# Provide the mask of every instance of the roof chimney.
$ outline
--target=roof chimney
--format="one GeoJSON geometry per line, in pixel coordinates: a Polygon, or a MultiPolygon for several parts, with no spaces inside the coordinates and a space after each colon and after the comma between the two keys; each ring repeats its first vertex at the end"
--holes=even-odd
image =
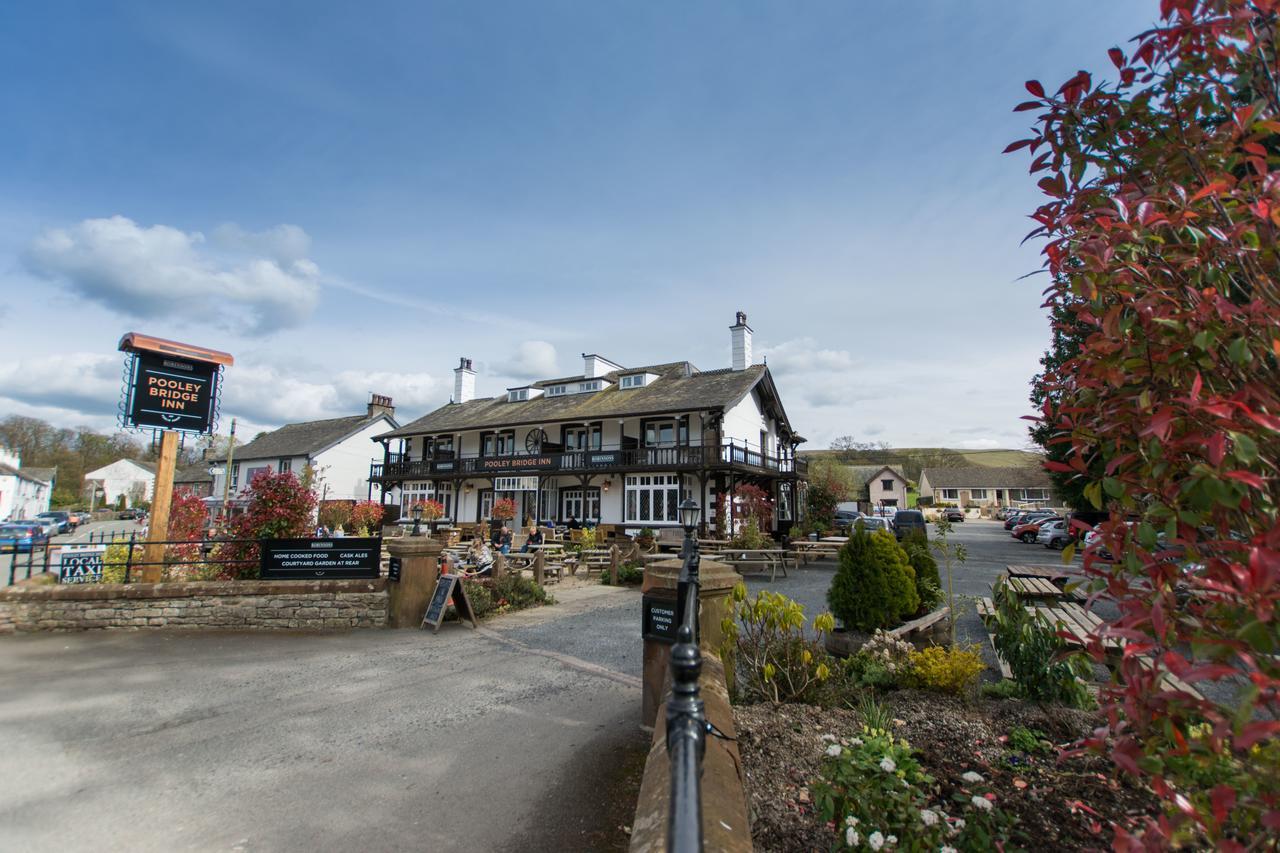
{"type": "Polygon", "coordinates": [[[453,402],[460,404],[468,402],[475,398],[475,372],[472,366],[472,359],[461,357],[459,367],[455,368],[455,389],[453,402]]]}
{"type": "Polygon", "coordinates": [[[737,311],[736,316],[736,322],[734,326],[730,327],[732,343],[732,368],[736,371],[742,371],[752,364],[752,329],[747,324],[747,317],[744,311],[737,311]]]}
{"type": "Polygon", "coordinates": [[[372,393],[368,408],[367,418],[373,418],[380,414],[384,414],[393,418],[395,409],[391,397],[372,393]]]}
{"type": "Polygon", "coordinates": [[[623,370],[622,366],[615,363],[597,354],[591,354],[583,353],[582,356],[584,360],[584,377],[589,378],[596,378],[606,376],[609,372],[617,370],[623,370]]]}

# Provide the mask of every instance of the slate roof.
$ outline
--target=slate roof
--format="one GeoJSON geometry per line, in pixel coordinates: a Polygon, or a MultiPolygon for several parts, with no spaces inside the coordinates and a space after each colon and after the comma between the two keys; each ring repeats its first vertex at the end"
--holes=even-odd
{"type": "MultiPolygon", "coordinates": [[[[506,395],[448,404],[404,426],[375,437],[381,440],[421,434],[563,422],[573,422],[668,413],[733,406],[764,380],[769,386],[769,396],[777,400],[767,368],[762,365],[753,365],[742,371],[724,370],[699,371],[684,361],[612,372],[603,377],[616,384],[598,392],[537,397],[528,401],[510,402],[506,395]],[[616,386],[618,376],[638,372],[652,372],[659,377],[641,388],[623,390],[616,386]]],[[[775,402],[776,413],[783,424],[787,423],[780,402],[775,402]]],[[[553,385],[554,381],[531,383],[536,386],[553,385]]]]}
{"type": "MultiPolygon", "coordinates": [[[[366,414],[285,425],[250,442],[242,447],[237,447],[234,454],[234,461],[247,460],[274,459],[309,456],[337,443],[383,417],[381,412],[371,417],[366,414]]],[[[207,460],[206,467],[210,463],[225,462],[225,457],[207,460]]]]}
{"type": "Polygon", "coordinates": [[[52,484],[56,478],[57,466],[53,467],[28,467],[20,469],[22,473],[36,480],[47,483],[52,484]]]}
{"type": "Polygon", "coordinates": [[[892,465],[849,465],[848,468],[856,482],[862,485],[868,484],[872,478],[887,468],[899,478],[905,482],[910,482],[902,470],[892,465]]]}
{"type": "Polygon", "coordinates": [[[37,482],[45,484],[50,484],[52,479],[33,475],[37,471],[53,471],[57,469],[19,469],[0,462],[0,476],[13,476],[31,482],[37,482]]]}
{"type": "Polygon", "coordinates": [[[1052,488],[1052,481],[1044,470],[1036,466],[1005,468],[981,466],[948,468],[927,468],[922,471],[922,480],[927,479],[929,486],[934,489],[943,488],[1052,488]]]}
{"type": "Polygon", "coordinates": [[[195,483],[212,482],[213,476],[209,473],[210,461],[199,462],[177,469],[174,476],[174,483],[190,484],[195,483]]]}

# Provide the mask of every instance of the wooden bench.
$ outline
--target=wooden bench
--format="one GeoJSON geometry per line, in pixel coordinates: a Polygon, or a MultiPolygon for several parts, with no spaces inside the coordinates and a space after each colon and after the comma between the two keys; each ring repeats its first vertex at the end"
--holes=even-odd
{"type": "Polygon", "coordinates": [[[1068,591],[1060,587],[1047,577],[1039,576],[1009,576],[1006,580],[1010,587],[1022,598],[1041,598],[1082,600],[1083,596],[1074,590],[1068,591]]]}
{"type": "Polygon", "coordinates": [[[796,540],[791,543],[791,548],[804,566],[807,564],[811,556],[815,559],[838,555],[844,543],[803,540],[796,540]]]}
{"type": "Polygon", "coordinates": [[[715,554],[704,555],[709,558],[733,566],[741,575],[743,568],[758,566],[769,573],[771,582],[775,580],[780,569],[784,578],[788,576],[787,572],[789,553],[782,549],[740,549],[734,548],[715,554]]]}
{"type": "Polygon", "coordinates": [[[618,549],[615,545],[608,548],[600,548],[584,549],[576,554],[568,555],[564,561],[571,575],[575,576],[578,568],[584,568],[589,577],[592,569],[597,569],[602,573],[608,569],[615,577],[619,559],[618,549]]]}

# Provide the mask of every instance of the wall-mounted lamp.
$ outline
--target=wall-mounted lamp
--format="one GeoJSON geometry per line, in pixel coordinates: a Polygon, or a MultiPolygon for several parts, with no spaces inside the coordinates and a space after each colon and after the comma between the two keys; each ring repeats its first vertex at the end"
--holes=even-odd
{"type": "Polygon", "coordinates": [[[466,482],[463,487],[465,492],[469,494],[473,491],[474,487],[473,483],[469,482],[466,482]]]}
{"type": "Polygon", "coordinates": [[[608,478],[603,481],[602,486],[602,492],[607,494],[609,492],[611,485],[611,479],[608,478]]]}

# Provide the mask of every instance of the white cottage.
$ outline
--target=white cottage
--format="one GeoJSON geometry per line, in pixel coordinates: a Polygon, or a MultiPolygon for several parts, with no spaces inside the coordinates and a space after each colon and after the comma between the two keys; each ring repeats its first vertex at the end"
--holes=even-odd
{"type": "MultiPolygon", "coordinates": [[[[315,491],[322,500],[366,500],[375,496],[369,478],[370,464],[381,456],[371,442],[373,437],[400,426],[394,417],[394,406],[391,397],[374,394],[365,413],[346,417],[290,424],[261,436],[241,447],[236,448],[232,458],[231,491],[233,496],[244,489],[259,471],[292,472],[300,476],[308,465],[315,471],[315,491]]],[[[225,458],[207,463],[212,473],[212,497],[220,500],[225,490],[225,458]]]]}
{"type": "Polygon", "coordinates": [[[102,496],[99,505],[115,506],[122,496],[126,507],[131,507],[139,500],[150,502],[153,498],[156,469],[155,463],[129,459],[121,459],[97,470],[86,473],[84,477],[86,487],[98,487],[102,496]]]}
{"type": "Polygon", "coordinates": [[[30,519],[49,510],[54,481],[53,472],[57,469],[22,469],[20,452],[0,447],[0,520],[30,519]]]}

